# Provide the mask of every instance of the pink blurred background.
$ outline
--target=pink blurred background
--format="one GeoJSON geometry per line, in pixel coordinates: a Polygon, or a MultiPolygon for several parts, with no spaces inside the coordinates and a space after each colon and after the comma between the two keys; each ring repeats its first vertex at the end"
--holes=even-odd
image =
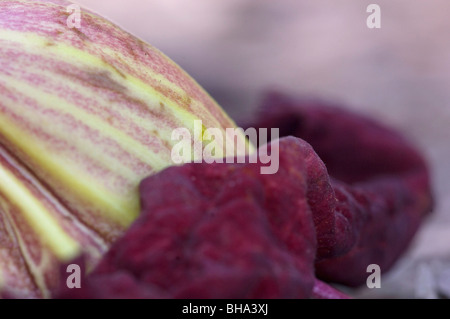
{"type": "Polygon", "coordinates": [[[398,129],[415,142],[428,158],[432,170],[437,204],[434,215],[428,219],[403,259],[388,273],[382,276],[382,289],[361,289],[348,291],[356,297],[450,298],[450,149],[449,145],[450,105],[450,4],[447,0],[382,0],[372,1],[350,0],[163,0],[78,0],[80,4],[107,17],[129,31],[160,49],[188,72],[236,119],[248,118],[257,104],[263,90],[276,87],[296,95],[332,101],[366,114],[398,129]],[[369,29],[366,25],[367,7],[371,2],[381,6],[381,29],[369,29]]]}

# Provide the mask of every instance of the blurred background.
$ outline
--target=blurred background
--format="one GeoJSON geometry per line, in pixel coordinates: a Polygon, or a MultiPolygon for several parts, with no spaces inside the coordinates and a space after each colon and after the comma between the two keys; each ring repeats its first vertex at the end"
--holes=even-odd
{"type": "Polygon", "coordinates": [[[450,51],[450,2],[446,0],[375,0],[371,1],[355,0],[188,0],[77,0],[81,5],[103,15],[162,51],[194,77],[227,111],[235,119],[245,119],[251,116],[264,90],[276,88],[300,97],[315,98],[339,104],[370,116],[401,131],[421,149],[430,163],[436,197],[436,210],[426,222],[405,255],[390,272],[382,276],[381,289],[360,288],[348,292],[357,297],[380,298],[450,298],[450,51]],[[381,29],[368,29],[366,7],[373,2],[381,7],[381,29]]]}

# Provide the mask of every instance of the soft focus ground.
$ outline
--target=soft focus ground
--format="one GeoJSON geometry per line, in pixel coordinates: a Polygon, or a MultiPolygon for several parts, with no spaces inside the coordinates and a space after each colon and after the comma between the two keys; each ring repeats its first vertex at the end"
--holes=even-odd
{"type": "Polygon", "coordinates": [[[158,48],[178,63],[206,88],[235,119],[249,116],[263,89],[277,87],[300,96],[312,97],[336,102],[369,115],[400,130],[418,145],[428,159],[432,170],[436,199],[436,209],[419,233],[410,249],[392,271],[382,276],[382,288],[370,290],[366,288],[349,291],[356,297],[428,298],[450,297],[450,97],[450,2],[446,0],[381,0],[375,1],[347,0],[188,0],[81,0],[77,1],[104,15],[158,48]],[[381,29],[367,29],[366,24],[366,6],[372,2],[381,6],[381,29]]]}

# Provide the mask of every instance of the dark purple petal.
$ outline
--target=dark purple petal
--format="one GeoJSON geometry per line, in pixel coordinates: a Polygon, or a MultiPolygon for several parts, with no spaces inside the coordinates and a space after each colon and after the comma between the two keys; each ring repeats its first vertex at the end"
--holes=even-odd
{"type": "Polygon", "coordinates": [[[343,109],[314,102],[297,100],[278,93],[271,93],[266,97],[258,119],[246,126],[258,128],[280,128],[280,136],[296,136],[309,142],[325,164],[330,176],[330,185],[327,180],[327,174],[317,158],[311,160],[311,164],[308,168],[308,199],[316,227],[318,246],[316,265],[317,274],[321,278],[350,285],[360,285],[368,276],[366,269],[369,264],[378,264],[383,271],[389,269],[407,247],[423,219],[432,209],[432,201],[428,170],[426,163],[418,151],[411,146],[401,135],[367,118],[343,109]]]}

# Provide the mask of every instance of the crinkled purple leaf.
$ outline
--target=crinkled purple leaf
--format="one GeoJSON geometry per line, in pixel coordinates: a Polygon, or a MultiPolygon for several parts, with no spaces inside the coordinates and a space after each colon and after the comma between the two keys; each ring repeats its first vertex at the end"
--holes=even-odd
{"type": "Polygon", "coordinates": [[[171,298],[303,298],[310,297],[314,282],[314,263],[316,244],[314,227],[306,199],[306,162],[299,157],[309,145],[297,138],[286,138],[280,144],[280,168],[275,175],[260,175],[260,163],[234,164],[190,164],[169,168],[141,182],[142,214],[122,238],[115,243],[92,274],[84,280],[86,284],[75,293],[66,290],[58,296],[63,298],[70,297],[123,297],[123,289],[131,289],[130,296],[142,293],[142,297],[171,298]],[[104,286],[106,291],[99,292],[98,284],[104,286]],[[111,287],[107,282],[111,278],[111,287]]]}

